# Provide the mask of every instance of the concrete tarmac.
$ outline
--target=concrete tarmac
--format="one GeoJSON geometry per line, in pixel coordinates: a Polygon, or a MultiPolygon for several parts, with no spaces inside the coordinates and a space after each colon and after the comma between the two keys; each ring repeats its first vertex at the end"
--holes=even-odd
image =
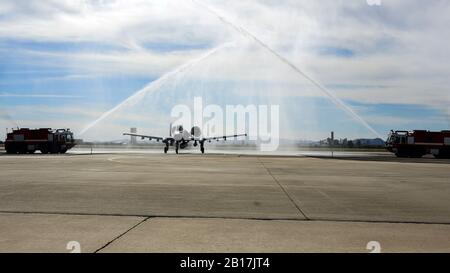
{"type": "Polygon", "coordinates": [[[314,158],[303,156],[281,156],[205,154],[113,154],[28,155],[0,155],[0,252],[69,252],[65,245],[70,241],[78,241],[83,252],[170,252],[174,251],[193,252],[368,252],[366,246],[369,241],[378,241],[385,252],[450,252],[450,161],[396,159],[391,157],[359,160],[355,158],[314,158]]]}

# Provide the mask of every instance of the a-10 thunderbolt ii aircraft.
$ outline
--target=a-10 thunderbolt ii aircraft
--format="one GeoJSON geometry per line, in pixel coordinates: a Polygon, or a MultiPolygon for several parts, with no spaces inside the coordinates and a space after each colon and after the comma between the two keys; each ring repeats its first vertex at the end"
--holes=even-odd
{"type": "Polygon", "coordinates": [[[167,153],[169,149],[169,146],[175,146],[175,151],[178,155],[179,149],[187,148],[189,144],[192,140],[194,147],[200,146],[201,153],[205,153],[204,142],[210,142],[213,140],[219,141],[220,139],[227,140],[227,138],[236,138],[242,136],[247,136],[247,134],[242,134],[230,135],[211,137],[202,137],[201,131],[199,127],[195,126],[191,128],[190,132],[184,129],[182,125],[174,126],[170,125],[170,137],[162,137],[145,135],[130,133],[122,133],[125,135],[139,137],[142,139],[156,140],[157,142],[162,141],[165,145],[164,149],[164,153],[167,153]]]}

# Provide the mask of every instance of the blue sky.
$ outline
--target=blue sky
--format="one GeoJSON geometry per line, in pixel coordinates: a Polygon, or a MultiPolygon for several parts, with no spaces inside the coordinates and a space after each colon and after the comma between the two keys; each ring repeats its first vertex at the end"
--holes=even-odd
{"type": "MultiPolygon", "coordinates": [[[[92,130],[96,133],[85,138],[119,139],[122,131],[139,124],[144,132],[166,130],[164,124],[171,120],[166,116],[177,102],[192,100],[195,95],[203,95],[212,103],[222,105],[229,103],[279,103],[285,117],[281,125],[285,138],[320,139],[334,129],[341,137],[375,137],[305,80],[248,39],[190,1],[51,1],[3,0],[0,5],[0,125],[6,128],[18,125],[25,127],[71,127],[77,132],[146,85],[214,48],[231,42],[232,46],[197,64],[185,73],[131,107],[125,108],[92,130]]],[[[345,1],[204,1],[211,9],[246,29],[327,88],[348,105],[383,136],[391,129],[420,129],[441,130],[450,128],[450,53],[450,41],[441,38],[450,36],[450,3],[446,1],[382,1],[381,6],[368,6],[365,0],[345,1]]]]}

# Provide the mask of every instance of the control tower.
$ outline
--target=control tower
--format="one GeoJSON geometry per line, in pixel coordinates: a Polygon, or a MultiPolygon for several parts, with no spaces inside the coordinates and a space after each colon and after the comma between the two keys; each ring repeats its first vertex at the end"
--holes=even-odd
{"type": "MultiPolygon", "coordinates": [[[[136,145],[137,143],[136,136],[131,136],[131,137],[130,141],[131,145],[136,145]]],[[[137,128],[133,128],[135,127],[131,128],[130,129],[130,133],[135,134],[137,133],[137,128]]]]}

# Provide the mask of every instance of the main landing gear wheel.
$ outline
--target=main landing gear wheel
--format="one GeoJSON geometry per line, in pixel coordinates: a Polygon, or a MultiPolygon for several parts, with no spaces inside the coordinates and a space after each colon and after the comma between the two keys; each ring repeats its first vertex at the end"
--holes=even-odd
{"type": "Polygon", "coordinates": [[[177,142],[176,141],[175,150],[176,154],[178,154],[179,147],[179,143],[177,142]]]}
{"type": "Polygon", "coordinates": [[[205,151],[204,147],[201,147],[200,150],[203,155],[205,151]]]}
{"type": "Polygon", "coordinates": [[[168,154],[167,153],[168,151],[168,147],[164,147],[164,153],[168,154]]]}

